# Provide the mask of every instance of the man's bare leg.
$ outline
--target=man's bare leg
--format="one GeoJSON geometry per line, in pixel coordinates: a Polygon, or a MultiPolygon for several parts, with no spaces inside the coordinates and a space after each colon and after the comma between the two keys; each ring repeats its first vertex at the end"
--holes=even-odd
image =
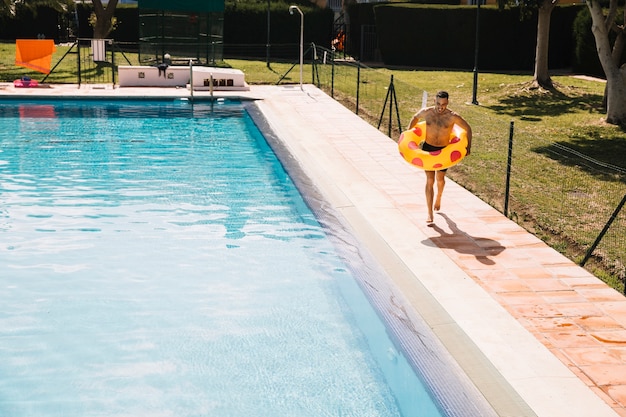
{"type": "Polygon", "coordinates": [[[433,208],[434,191],[435,175],[436,171],[425,171],[426,175],[426,183],[425,188],[426,202],[428,210],[428,214],[427,221],[428,223],[432,223],[434,221],[433,208]]]}
{"type": "Polygon", "coordinates": [[[439,211],[441,207],[441,200],[445,184],[445,179],[446,171],[436,171],[437,192],[437,196],[435,201],[434,208],[435,211],[439,211]]]}

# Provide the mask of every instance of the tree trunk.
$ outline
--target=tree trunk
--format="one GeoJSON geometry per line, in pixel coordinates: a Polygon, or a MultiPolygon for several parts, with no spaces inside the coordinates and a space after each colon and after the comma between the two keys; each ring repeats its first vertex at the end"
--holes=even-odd
{"type": "Polygon", "coordinates": [[[105,39],[113,29],[112,21],[118,0],[109,0],[106,9],[102,4],[102,0],[93,0],[92,3],[94,8],[94,12],[96,16],[96,21],[93,30],[93,37],[96,39],[105,39]]]}
{"type": "Polygon", "coordinates": [[[608,88],[607,95],[607,107],[606,122],[612,124],[623,126],[626,126],[626,66],[622,66],[622,68],[616,68],[615,73],[611,77],[613,81],[609,82],[609,78],[607,76],[607,84],[608,88]]]}
{"type": "MultiPolygon", "coordinates": [[[[605,74],[607,80],[606,97],[606,122],[612,124],[626,126],[626,64],[619,68],[619,61],[614,60],[609,38],[609,31],[610,25],[614,22],[605,22],[605,16],[603,12],[602,6],[598,0],[587,0],[586,4],[589,8],[592,19],[592,31],[596,44],[599,59],[605,74]]],[[[618,0],[611,0],[612,3],[618,0]]]]}
{"type": "Polygon", "coordinates": [[[533,84],[536,88],[540,87],[548,89],[554,88],[549,74],[548,67],[549,36],[551,13],[556,5],[556,1],[548,0],[544,0],[538,10],[537,40],[533,84]]]}

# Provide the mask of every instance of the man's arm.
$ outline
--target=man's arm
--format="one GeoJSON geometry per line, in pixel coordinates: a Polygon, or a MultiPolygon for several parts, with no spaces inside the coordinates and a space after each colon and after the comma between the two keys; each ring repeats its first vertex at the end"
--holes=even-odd
{"type": "Polygon", "coordinates": [[[420,110],[411,118],[407,130],[411,129],[417,124],[420,119],[423,119],[425,114],[428,109],[429,108],[424,108],[420,110]]]}
{"type": "Polygon", "coordinates": [[[472,141],[472,131],[471,127],[468,122],[459,115],[455,113],[455,118],[454,122],[459,126],[465,130],[467,134],[468,143],[467,150],[467,155],[470,155],[471,151],[472,141]]]}

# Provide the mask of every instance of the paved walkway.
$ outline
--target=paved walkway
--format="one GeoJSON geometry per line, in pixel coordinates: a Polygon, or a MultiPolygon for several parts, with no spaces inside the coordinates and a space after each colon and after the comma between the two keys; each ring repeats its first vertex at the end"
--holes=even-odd
{"type": "MultiPolygon", "coordinates": [[[[626,416],[626,298],[560,254],[455,183],[448,179],[440,213],[436,213],[434,226],[427,226],[423,194],[424,176],[400,158],[394,142],[313,86],[305,85],[302,91],[299,86],[253,86],[250,92],[222,94],[258,98],[258,105],[272,128],[330,204],[343,214],[359,239],[369,246],[383,267],[387,269],[395,284],[423,317],[501,416],[579,417],[626,416]],[[516,395],[508,395],[501,385],[508,385],[516,395]]],[[[0,95],[159,96],[188,96],[185,89],[84,88],[69,87],[15,91],[12,87],[0,88],[0,95]]],[[[480,147],[480,137],[475,137],[475,146],[480,147]]]]}

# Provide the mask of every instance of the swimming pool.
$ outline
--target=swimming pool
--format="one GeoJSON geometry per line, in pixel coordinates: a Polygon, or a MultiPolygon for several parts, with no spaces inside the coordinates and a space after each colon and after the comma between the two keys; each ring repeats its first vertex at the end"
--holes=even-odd
{"type": "Polygon", "coordinates": [[[15,416],[163,415],[276,416],[341,415],[368,416],[459,415],[451,405],[436,406],[415,374],[360,290],[350,265],[339,255],[241,104],[169,102],[38,101],[0,106],[0,234],[0,276],[3,332],[0,342],[0,414],[15,416]]]}

